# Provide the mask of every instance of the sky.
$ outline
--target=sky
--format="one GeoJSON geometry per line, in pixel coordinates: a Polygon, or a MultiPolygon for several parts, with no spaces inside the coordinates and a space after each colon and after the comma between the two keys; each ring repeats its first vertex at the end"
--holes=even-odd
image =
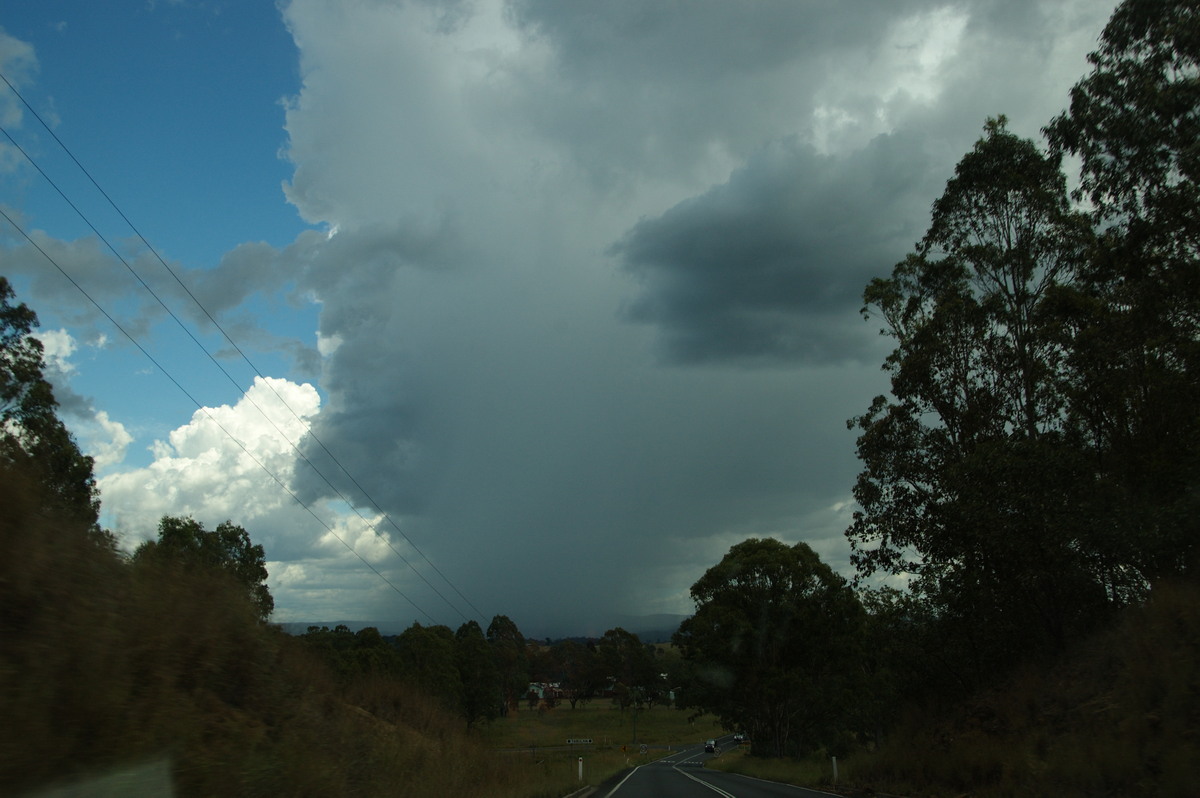
{"type": "Polygon", "coordinates": [[[457,625],[507,614],[528,636],[596,635],[645,615],[691,613],[690,586],[735,544],[751,536],[807,543],[837,572],[853,576],[844,534],[854,509],[855,433],[846,424],[889,386],[881,366],[891,346],[860,310],[867,281],[889,274],[926,231],[930,207],[990,116],[1007,115],[1011,131],[1033,138],[1067,103],[1115,0],[695,0],[691,2],[520,0],[4,0],[0,15],[0,211],[0,271],[35,312],[63,417],[95,464],[105,523],[129,550],[153,536],[162,515],[190,515],[210,527],[232,519],[265,548],[278,622],[354,620],[457,625]]]}

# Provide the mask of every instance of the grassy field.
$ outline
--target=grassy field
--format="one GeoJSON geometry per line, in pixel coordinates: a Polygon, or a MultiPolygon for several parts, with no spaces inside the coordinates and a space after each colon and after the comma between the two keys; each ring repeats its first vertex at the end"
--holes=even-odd
{"type": "Polygon", "coordinates": [[[545,711],[522,709],[481,729],[482,739],[492,748],[504,752],[533,776],[552,777],[565,773],[578,782],[579,757],[583,758],[584,783],[595,785],[629,767],[637,766],[661,757],[678,747],[698,743],[723,733],[714,717],[708,715],[690,721],[690,713],[663,707],[638,712],[635,719],[632,709],[623,711],[605,701],[596,701],[573,710],[567,704],[545,711]],[[592,744],[567,745],[570,739],[592,739],[592,744]],[[648,748],[645,754],[640,751],[643,744],[648,748]]]}
{"type": "Polygon", "coordinates": [[[666,748],[701,742],[722,732],[715,718],[709,715],[690,721],[690,712],[661,707],[637,712],[627,709],[623,711],[606,701],[595,701],[572,709],[567,704],[545,711],[522,709],[511,713],[507,718],[496,720],[482,730],[483,737],[492,747],[503,749],[518,749],[565,745],[569,739],[592,739],[595,749],[645,744],[655,748],[666,748]]]}

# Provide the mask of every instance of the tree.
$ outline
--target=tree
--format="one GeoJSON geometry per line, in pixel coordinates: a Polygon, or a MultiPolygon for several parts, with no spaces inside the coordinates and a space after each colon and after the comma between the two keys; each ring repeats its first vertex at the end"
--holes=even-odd
{"type": "Polygon", "coordinates": [[[750,736],[753,754],[764,756],[793,755],[833,739],[846,719],[855,679],[855,651],[864,613],[850,587],[803,542],[790,546],[773,539],[750,539],[736,545],[690,588],[697,612],[682,623],[672,640],[695,671],[693,681],[684,685],[678,705],[716,714],[727,728],[744,729],[750,736]]]}
{"type": "Polygon", "coordinates": [[[438,699],[445,708],[458,712],[463,706],[463,683],[459,675],[456,639],[454,633],[445,625],[425,626],[415,623],[396,638],[395,645],[400,654],[402,672],[405,677],[428,695],[438,699]]]}
{"type": "Polygon", "coordinates": [[[506,716],[510,708],[516,706],[520,699],[527,691],[530,680],[530,670],[525,639],[515,623],[505,615],[495,615],[488,627],[486,635],[491,647],[498,671],[500,683],[500,716],[506,716]]]}
{"type": "Polygon", "coordinates": [[[43,490],[46,500],[53,509],[85,525],[95,539],[109,548],[115,548],[115,541],[98,527],[100,501],[93,473],[93,459],[82,453],[56,412],[58,404],[51,386],[44,376],[43,345],[31,334],[39,325],[36,314],[24,304],[12,305],[15,293],[6,278],[0,276],[0,462],[33,477],[43,490]]]}
{"type": "Polygon", "coordinates": [[[959,163],[942,196],[934,204],[930,228],[914,252],[896,266],[890,279],[874,279],[864,293],[864,316],[875,310],[898,345],[883,365],[891,375],[893,400],[878,396],[866,414],[849,422],[862,430],[857,449],[864,466],[854,489],[859,508],[847,533],[860,576],[881,572],[916,576],[914,586],[947,624],[957,622],[980,673],[1011,660],[1033,640],[1040,647],[1060,647],[1071,631],[1090,622],[1102,610],[1104,573],[1091,518],[1079,508],[1093,507],[1087,457],[1063,426],[1067,394],[1061,378],[1067,353],[1047,304],[1071,281],[1092,240],[1088,219],[1072,210],[1058,161],[1043,154],[1033,142],[1009,134],[1003,117],[987,121],[985,135],[959,163]]]}
{"type": "Polygon", "coordinates": [[[1073,291],[1062,296],[1060,322],[1070,347],[1071,418],[1095,459],[1096,482],[1107,502],[1101,517],[1112,550],[1117,552],[1113,572],[1135,574],[1142,583],[1197,571],[1200,536],[1200,312],[1200,5],[1194,0],[1125,0],[1114,12],[1102,34],[1100,47],[1088,57],[1094,69],[1071,90],[1070,108],[1051,122],[1045,131],[1054,151],[1078,156],[1082,165],[1078,198],[1089,200],[1100,235],[1073,291]]]}
{"type": "Polygon", "coordinates": [[[489,645],[478,623],[472,620],[461,625],[455,635],[457,668],[462,684],[463,705],[462,710],[469,727],[481,720],[489,721],[498,716],[500,687],[498,671],[489,645]]]}
{"type": "Polygon", "coordinates": [[[180,564],[188,568],[202,568],[226,574],[242,587],[262,620],[267,620],[274,608],[274,600],[266,583],[268,574],[263,546],[252,544],[246,529],[227,520],[210,532],[192,518],[165,516],[159,521],[158,540],[143,542],[134,553],[134,562],[154,561],[180,564]]]}
{"type": "Polygon", "coordinates": [[[574,710],[580,702],[586,704],[599,692],[604,676],[599,665],[594,644],[585,645],[574,640],[564,640],[551,650],[556,664],[558,679],[565,697],[574,710]]]}
{"type": "Polygon", "coordinates": [[[635,633],[617,627],[606,631],[596,645],[596,658],[605,678],[613,679],[617,702],[622,710],[631,705],[639,707],[652,699],[658,681],[653,659],[635,633]]]}

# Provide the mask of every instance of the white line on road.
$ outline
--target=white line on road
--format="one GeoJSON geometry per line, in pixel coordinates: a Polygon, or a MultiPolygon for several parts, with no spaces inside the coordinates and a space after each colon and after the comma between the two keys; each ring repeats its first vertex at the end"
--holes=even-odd
{"type": "Polygon", "coordinates": [[[677,772],[698,783],[712,790],[725,798],[737,798],[732,794],[727,792],[691,774],[679,769],[677,766],[673,768],[677,772]]]}
{"type": "Polygon", "coordinates": [[[630,778],[643,766],[638,766],[629,772],[604,798],[611,798],[625,783],[630,778]]]}

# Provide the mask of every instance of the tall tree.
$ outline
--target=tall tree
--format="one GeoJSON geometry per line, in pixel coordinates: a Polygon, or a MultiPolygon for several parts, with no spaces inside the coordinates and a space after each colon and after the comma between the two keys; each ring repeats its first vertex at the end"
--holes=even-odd
{"type": "Polygon", "coordinates": [[[440,701],[448,710],[459,711],[463,705],[463,683],[459,675],[455,633],[444,625],[426,626],[415,623],[396,638],[395,645],[400,654],[402,673],[415,685],[440,701]]]}
{"type": "Polygon", "coordinates": [[[617,700],[622,709],[632,704],[639,706],[653,699],[657,686],[657,676],[653,659],[637,635],[619,627],[606,631],[596,645],[597,660],[606,678],[615,679],[614,688],[617,692],[617,700]]]}
{"type": "Polygon", "coordinates": [[[1061,304],[1062,326],[1071,347],[1071,415],[1080,435],[1093,450],[1097,482],[1108,501],[1101,518],[1112,549],[1120,554],[1112,570],[1137,575],[1143,582],[1200,570],[1200,255],[1200,24],[1200,4],[1194,0],[1126,0],[1115,10],[1102,35],[1099,49],[1088,56],[1094,69],[1072,89],[1069,109],[1054,120],[1045,131],[1055,151],[1077,155],[1081,164],[1080,198],[1089,200],[1100,236],[1073,292],[1066,293],[1061,304]]]}
{"type": "Polygon", "coordinates": [[[981,670],[1015,657],[1029,642],[1057,647],[1072,630],[1103,611],[1102,579],[1091,519],[1079,512],[1089,488],[1087,459],[1064,429],[1065,388],[1061,380],[1066,351],[1046,304],[1068,283],[1092,243],[1089,220],[1072,210],[1058,161],[1007,131],[1003,117],[988,121],[984,136],[960,162],[933,210],[930,228],[915,252],[897,265],[890,278],[873,280],[864,293],[864,314],[877,313],[898,345],[885,362],[895,398],[877,397],[867,413],[850,423],[862,430],[857,451],[865,466],[854,488],[860,508],[848,533],[860,576],[880,571],[916,575],[915,584],[946,622],[958,622],[981,670]]]}
{"type": "Polygon", "coordinates": [[[848,585],[803,542],[790,546],[773,539],[750,539],[736,545],[690,588],[697,612],[682,623],[672,640],[693,668],[694,680],[684,686],[678,706],[714,713],[728,727],[748,731],[754,755],[773,756],[793,755],[835,738],[841,720],[848,718],[855,673],[855,652],[862,621],[862,609],[848,585]]]}
{"type": "Polygon", "coordinates": [[[481,720],[490,721],[498,715],[500,688],[498,670],[489,645],[478,623],[472,620],[461,625],[455,635],[457,668],[462,684],[462,710],[469,727],[481,720]]]}
{"type": "Polygon", "coordinates": [[[93,459],[83,454],[57,414],[58,403],[44,374],[43,346],[32,334],[39,324],[36,314],[23,303],[12,305],[15,294],[8,280],[0,275],[0,461],[32,477],[42,487],[47,501],[56,510],[85,525],[98,540],[112,548],[112,537],[100,531],[98,524],[100,501],[93,474],[93,459]]]}
{"type": "Polygon", "coordinates": [[[248,533],[244,528],[226,520],[210,532],[193,518],[165,516],[160,520],[157,540],[143,542],[134,553],[134,562],[154,561],[179,563],[185,567],[205,568],[226,574],[242,586],[262,619],[267,620],[274,608],[274,600],[266,583],[268,576],[263,546],[252,543],[248,533]]]}
{"type": "Polygon", "coordinates": [[[486,636],[492,650],[499,674],[501,699],[500,716],[506,716],[510,708],[517,706],[520,699],[527,691],[530,679],[530,669],[525,638],[515,623],[505,615],[495,615],[487,629],[486,636]]]}
{"type": "Polygon", "coordinates": [[[558,679],[565,696],[573,710],[580,703],[587,703],[599,692],[604,676],[598,662],[595,645],[590,643],[586,645],[573,640],[566,640],[553,647],[552,653],[557,669],[558,679]]]}

